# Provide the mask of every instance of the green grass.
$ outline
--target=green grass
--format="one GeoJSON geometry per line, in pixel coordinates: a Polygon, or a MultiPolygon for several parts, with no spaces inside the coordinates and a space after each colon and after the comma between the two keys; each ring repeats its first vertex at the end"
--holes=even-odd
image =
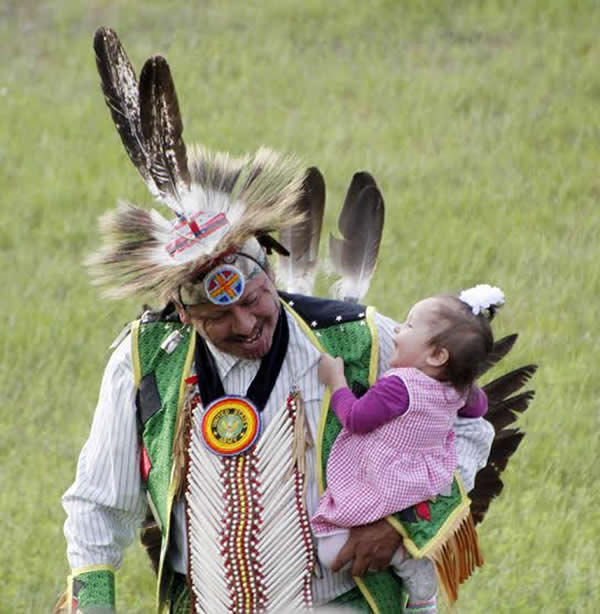
{"type": "MultiPolygon", "coordinates": [[[[1,337],[0,513],[2,532],[0,613],[47,613],[68,574],[59,497],[73,479],[77,455],[87,435],[108,346],[122,325],[138,312],[138,302],[105,303],[88,283],[81,261],[97,245],[96,218],[120,197],[148,205],[151,199],[123,151],[100,93],[90,41],[98,25],[115,27],[138,69],[153,52],[167,55],[178,89],[187,142],[240,153],[264,144],[296,153],[322,169],[328,184],[327,229],[332,229],[352,172],[366,168],[375,175],[386,199],[387,219],[380,264],[368,298],[384,312],[399,317],[420,297],[485,281],[502,286],[509,299],[495,326],[497,335],[519,330],[521,338],[507,366],[536,360],[542,366],[535,378],[536,400],[521,422],[528,435],[506,474],[506,489],[480,528],[487,565],[463,588],[456,612],[596,613],[600,595],[597,555],[600,526],[600,385],[597,377],[600,232],[600,147],[600,8],[597,1],[388,2],[294,1],[169,3],[100,1],[55,3],[10,0],[0,7],[0,125],[1,249],[0,285],[5,325],[1,337]]],[[[152,575],[138,547],[129,550],[117,583],[120,612],[150,613],[153,601],[152,575]]]]}

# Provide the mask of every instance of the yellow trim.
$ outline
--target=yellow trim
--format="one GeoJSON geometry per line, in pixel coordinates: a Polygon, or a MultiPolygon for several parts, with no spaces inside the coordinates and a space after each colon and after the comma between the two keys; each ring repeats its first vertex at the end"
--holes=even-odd
{"type": "Polygon", "coordinates": [[[86,573],[97,571],[110,571],[114,573],[116,572],[116,568],[111,565],[89,565],[83,567],[72,569],[71,576],[74,577],[86,573]]]}
{"type": "Polygon", "coordinates": [[[134,382],[136,389],[139,385],[141,380],[141,368],[139,352],[139,336],[140,320],[136,320],[132,323],[131,330],[132,366],[133,366],[134,382]]]}
{"type": "Polygon", "coordinates": [[[322,457],[322,444],[326,421],[327,414],[329,407],[331,395],[330,389],[326,388],[322,403],[317,432],[316,454],[317,476],[317,480],[319,495],[322,495],[325,489],[324,487],[323,464],[321,461],[322,457]]]}
{"type": "MultiPolygon", "coordinates": [[[[317,430],[316,453],[317,475],[317,482],[320,495],[324,490],[324,479],[321,460],[322,450],[322,440],[325,427],[327,413],[329,406],[329,402],[331,395],[329,388],[326,388],[321,406],[321,410],[317,430]]],[[[311,343],[322,353],[327,353],[325,348],[318,339],[314,332],[300,316],[285,302],[281,301],[285,309],[290,313],[311,343]]]]}
{"type": "MultiPolygon", "coordinates": [[[[378,375],[379,353],[379,339],[377,330],[374,320],[375,309],[371,306],[367,306],[366,315],[365,319],[369,327],[371,338],[371,350],[369,368],[368,380],[371,387],[375,382],[378,375]]],[[[353,577],[353,579],[374,614],[381,614],[374,597],[369,590],[360,577],[353,577]]],[[[319,462],[319,467],[322,465],[319,462]]]]}
{"type": "Polygon", "coordinates": [[[321,353],[327,353],[324,347],[318,339],[313,331],[303,319],[286,303],[280,299],[281,302],[285,309],[293,316],[297,323],[309,339],[317,348],[321,353]]]}
{"type": "MultiPolygon", "coordinates": [[[[317,432],[316,452],[317,470],[317,479],[320,496],[324,491],[324,478],[322,468],[322,443],[331,393],[330,389],[326,387],[323,399],[317,432]]],[[[369,370],[369,383],[374,384],[378,373],[378,364],[379,346],[377,333],[374,321],[374,315],[375,311],[373,307],[367,307],[366,320],[371,332],[371,352],[369,370]]],[[[320,352],[327,353],[325,349],[312,330],[286,302],[282,301],[283,306],[294,318],[307,337],[320,352]]],[[[355,582],[374,614],[381,614],[375,600],[360,577],[353,577],[355,582]]]]}
{"type": "Polygon", "coordinates": [[[374,598],[360,577],[352,577],[367,602],[373,613],[374,614],[380,614],[380,611],[374,598]]]}
{"type": "MultiPolygon", "coordinates": [[[[160,593],[160,589],[163,572],[164,563],[170,536],[171,518],[173,502],[175,497],[174,471],[175,467],[173,463],[167,495],[166,516],[165,514],[166,525],[161,548],[157,578],[156,606],[157,612],[161,612],[160,593]]],[[[194,355],[196,336],[193,327],[190,333],[190,340],[181,378],[178,397],[177,414],[181,413],[185,394],[186,383],[185,381],[189,374],[193,360],[194,355]]]]}
{"type": "Polygon", "coordinates": [[[435,539],[428,543],[425,548],[419,549],[410,537],[403,526],[397,519],[392,516],[386,517],[387,522],[399,532],[403,537],[403,544],[410,555],[414,558],[423,558],[427,556],[434,550],[439,547],[444,540],[447,539],[446,531],[455,525],[458,521],[463,519],[465,512],[469,510],[470,500],[467,496],[458,473],[455,474],[461,497],[461,502],[453,511],[438,530],[435,539]]]}
{"type": "Polygon", "coordinates": [[[379,353],[379,339],[377,329],[374,320],[375,310],[373,306],[368,306],[366,312],[366,320],[370,330],[371,338],[371,352],[369,370],[369,380],[370,386],[374,384],[378,375],[379,353]]]}

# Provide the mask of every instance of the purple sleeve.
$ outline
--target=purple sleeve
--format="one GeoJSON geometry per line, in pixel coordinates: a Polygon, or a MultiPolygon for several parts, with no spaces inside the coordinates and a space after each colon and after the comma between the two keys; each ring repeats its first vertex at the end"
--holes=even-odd
{"type": "Polygon", "coordinates": [[[369,432],[382,425],[405,413],[408,408],[409,400],[408,392],[404,382],[398,377],[394,376],[382,377],[361,397],[357,399],[348,387],[339,389],[332,396],[331,405],[344,427],[353,433],[361,434],[369,432]]]}
{"type": "Polygon", "coordinates": [[[458,411],[458,417],[477,418],[482,416],[487,412],[488,406],[487,396],[484,391],[477,387],[473,386],[466,400],[465,406],[458,411]]]}

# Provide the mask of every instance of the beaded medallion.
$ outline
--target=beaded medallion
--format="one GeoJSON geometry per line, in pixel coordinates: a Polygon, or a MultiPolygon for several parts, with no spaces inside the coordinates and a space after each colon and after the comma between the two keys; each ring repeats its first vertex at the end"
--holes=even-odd
{"type": "Polygon", "coordinates": [[[243,273],[235,266],[228,264],[223,264],[218,266],[208,273],[204,281],[204,287],[208,300],[214,304],[222,306],[227,306],[236,302],[241,296],[244,290],[245,284],[245,279],[243,273]]]}
{"type": "Polygon", "coordinates": [[[207,447],[214,453],[225,456],[234,456],[245,452],[255,443],[260,433],[261,423],[260,415],[255,406],[247,398],[232,395],[217,399],[208,406],[202,418],[202,436],[207,447]]]}

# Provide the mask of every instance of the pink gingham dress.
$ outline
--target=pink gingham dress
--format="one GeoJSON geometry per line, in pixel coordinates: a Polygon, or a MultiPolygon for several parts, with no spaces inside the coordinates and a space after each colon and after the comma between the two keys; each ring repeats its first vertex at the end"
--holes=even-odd
{"type": "Polygon", "coordinates": [[[370,523],[440,494],[450,485],[457,466],[457,458],[453,425],[457,412],[465,404],[466,396],[458,393],[451,385],[435,380],[413,367],[388,370],[383,377],[397,376],[402,379],[409,393],[409,406],[407,412],[365,434],[355,434],[344,428],[334,443],[327,464],[327,488],[321,498],[319,507],[311,522],[315,535],[325,535],[340,529],[370,523]]]}

